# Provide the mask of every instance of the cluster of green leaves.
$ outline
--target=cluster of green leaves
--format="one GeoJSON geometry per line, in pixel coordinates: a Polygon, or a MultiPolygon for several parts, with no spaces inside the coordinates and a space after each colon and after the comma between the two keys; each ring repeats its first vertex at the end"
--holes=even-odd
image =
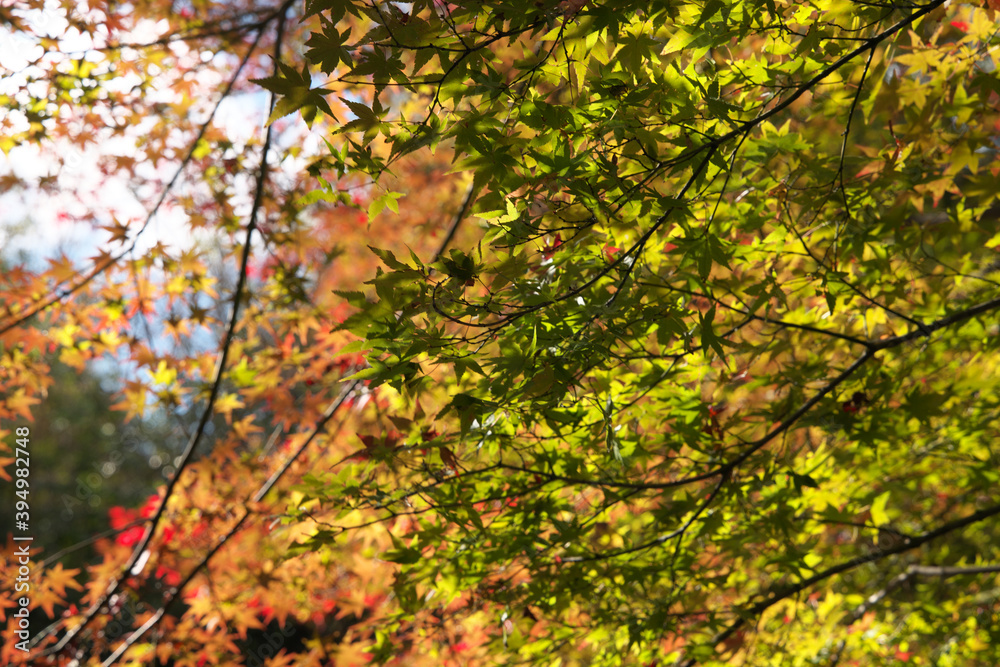
{"type": "MultiPolygon", "coordinates": [[[[362,338],[372,367],[357,378],[398,390],[400,411],[439,404],[435,424],[445,425],[449,476],[396,478],[415,485],[376,502],[394,512],[417,513],[410,535],[387,558],[402,567],[395,583],[403,619],[443,600],[492,605],[497,639],[517,659],[614,664],[678,658],[684,663],[720,664],[741,655],[758,665],[913,660],[928,664],[994,664],[1000,621],[992,601],[997,569],[997,319],[996,232],[998,179],[995,29],[991,10],[958,4],[755,0],[632,2],[417,2],[405,5],[328,0],[308,3],[322,21],[306,55],[332,92],[368,86],[370,96],[345,93],[335,160],[380,182],[404,155],[430,147],[454,152],[454,168],[468,175],[479,239],[428,264],[386,253],[371,292],[344,294],[357,310],[342,326],[362,338]],[[927,581],[929,565],[951,567],[962,583],[927,581]]],[[[279,94],[283,82],[260,81],[279,94]]]]}

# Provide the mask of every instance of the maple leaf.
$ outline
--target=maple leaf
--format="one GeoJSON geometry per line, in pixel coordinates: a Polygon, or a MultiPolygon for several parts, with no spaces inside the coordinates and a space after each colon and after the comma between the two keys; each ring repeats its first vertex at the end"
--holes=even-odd
{"type": "Polygon", "coordinates": [[[439,448],[439,453],[444,464],[448,467],[457,471],[459,467],[458,461],[455,455],[450,448],[443,446],[439,448]]]}
{"type": "Polygon", "coordinates": [[[217,413],[225,416],[227,423],[232,423],[232,411],[244,407],[243,401],[234,393],[226,393],[218,397],[215,402],[214,408],[217,413]]]}
{"type": "Polygon", "coordinates": [[[5,590],[0,592],[0,621],[6,620],[6,610],[19,607],[18,603],[14,598],[13,592],[5,590]]]}
{"type": "Polygon", "coordinates": [[[23,266],[14,266],[6,269],[2,277],[4,281],[11,285],[19,285],[25,283],[31,275],[23,266]]]}
{"type": "Polygon", "coordinates": [[[48,259],[50,266],[49,273],[54,278],[57,283],[62,283],[77,277],[77,270],[71,259],[62,254],[58,259],[48,259]]]}
{"type": "Polygon", "coordinates": [[[268,659],[266,663],[266,667],[289,667],[297,662],[300,659],[295,654],[287,652],[284,649],[276,655],[268,659]]]}
{"type": "Polygon", "coordinates": [[[125,421],[127,422],[136,416],[140,417],[144,415],[148,407],[147,402],[147,387],[141,382],[137,380],[127,380],[123,390],[124,398],[110,407],[114,410],[126,411],[125,421]]]}
{"type": "Polygon", "coordinates": [[[32,599],[33,605],[37,608],[41,608],[49,618],[55,618],[55,606],[64,604],[65,598],[50,588],[44,585],[38,587],[34,592],[32,599]]]}
{"type": "Polygon", "coordinates": [[[64,569],[62,563],[58,563],[45,570],[43,581],[45,586],[49,588],[61,598],[65,598],[67,586],[75,590],[83,590],[83,586],[77,582],[75,577],[80,573],[80,569],[64,569]]]}
{"type": "Polygon", "coordinates": [[[173,656],[175,648],[171,642],[157,642],[155,653],[158,661],[162,664],[166,664],[170,662],[170,658],[173,656]]]}
{"type": "Polygon", "coordinates": [[[31,406],[38,404],[40,399],[28,395],[23,388],[17,390],[6,398],[0,405],[6,407],[10,414],[18,415],[30,422],[34,420],[31,411],[31,406]]]}
{"type": "Polygon", "coordinates": [[[195,305],[190,307],[190,319],[199,324],[204,324],[208,319],[208,314],[209,312],[207,308],[203,308],[195,305]]]}
{"type": "Polygon", "coordinates": [[[233,422],[233,429],[236,436],[241,440],[247,440],[251,435],[264,432],[262,427],[255,423],[255,415],[251,414],[233,422]]]}
{"type": "Polygon", "coordinates": [[[152,374],[152,381],[156,384],[171,385],[177,380],[177,372],[175,368],[170,368],[165,360],[161,360],[156,369],[152,374]]]}
{"type": "Polygon", "coordinates": [[[295,619],[300,609],[300,605],[290,596],[277,592],[267,597],[262,603],[264,611],[264,620],[268,622],[272,620],[277,621],[280,626],[284,627],[288,622],[289,617],[295,619]]]}
{"type": "Polygon", "coordinates": [[[180,268],[185,272],[199,274],[204,272],[205,268],[197,249],[189,249],[181,252],[179,259],[180,268]]]}
{"type": "Polygon", "coordinates": [[[260,629],[265,626],[260,619],[257,610],[247,605],[235,604],[227,609],[228,620],[232,626],[236,628],[237,633],[241,639],[246,639],[246,633],[248,629],[260,629]]]}
{"type": "Polygon", "coordinates": [[[112,215],[112,221],[110,224],[99,227],[108,232],[111,237],[108,242],[115,243],[124,243],[128,240],[129,224],[120,222],[112,215]]]}
{"type": "Polygon", "coordinates": [[[216,619],[219,615],[218,602],[210,595],[203,591],[199,591],[194,594],[189,594],[184,597],[188,606],[187,613],[198,620],[200,624],[207,626],[212,625],[212,619],[216,619]]]}
{"type": "Polygon", "coordinates": [[[334,653],[336,657],[336,664],[343,665],[357,666],[370,664],[372,656],[364,646],[352,643],[337,646],[334,653]]]}
{"type": "Polygon", "coordinates": [[[311,125],[319,109],[331,117],[334,113],[324,98],[332,92],[324,88],[311,88],[311,77],[305,65],[300,72],[282,62],[277,62],[282,74],[259,79],[252,79],[253,82],[280,96],[268,121],[272,123],[276,120],[301,109],[303,117],[307,124],[311,125]]]}

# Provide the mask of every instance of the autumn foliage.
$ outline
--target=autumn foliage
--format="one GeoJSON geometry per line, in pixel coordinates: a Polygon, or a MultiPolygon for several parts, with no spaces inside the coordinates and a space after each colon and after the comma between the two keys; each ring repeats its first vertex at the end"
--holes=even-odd
{"type": "Polygon", "coordinates": [[[1000,106],[995,3],[741,0],[392,2],[350,0],[92,3],[19,1],[0,8],[0,151],[0,234],[0,474],[5,486],[0,608],[3,664],[60,665],[770,665],[995,665],[1000,660],[998,455],[1000,106]],[[67,374],[111,396],[96,431],[53,398],[67,374]],[[57,506],[67,535],[77,517],[98,515],[107,528],[66,549],[36,527],[57,506]],[[84,471],[66,450],[94,459],[84,471]]]}

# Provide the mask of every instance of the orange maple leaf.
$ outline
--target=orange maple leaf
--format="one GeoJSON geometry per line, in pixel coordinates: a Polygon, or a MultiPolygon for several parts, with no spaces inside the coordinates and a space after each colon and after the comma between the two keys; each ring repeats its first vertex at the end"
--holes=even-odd
{"type": "Polygon", "coordinates": [[[49,271],[52,277],[59,283],[64,282],[76,277],[78,272],[71,259],[62,254],[59,259],[49,259],[50,269],[49,271]]]}
{"type": "Polygon", "coordinates": [[[81,571],[78,569],[65,569],[61,563],[58,563],[46,570],[44,581],[45,586],[54,592],[58,594],[61,598],[65,598],[67,586],[76,590],[83,590],[82,585],[77,582],[75,578],[81,571]]]}
{"type": "Polygon", "coordinates": [[[228,619],[230,627],[234,628],[241,639],[246,639],[248,629],[260,629],[264,627],[258,615],[257,610],[246,605],[235,605],[227,610],[228,619]]]}
{"type": "Polygon", "coordinates": [[[5,610],[8,608],[13,608],[18,606],[18,605],[13,598],[11,593],[5,591],[0,593],[0,621],[6,621],[6,614],[5,610]]]}
{"type": "Polygon", "coordinates": [[[43,609],[49,618],[54,618],[55,615],[54,606],[63,604],[65,600],[54,591],[41,586],[35,593],[32,599],[32,604],[35,608],[39,608],[43,609]]]}

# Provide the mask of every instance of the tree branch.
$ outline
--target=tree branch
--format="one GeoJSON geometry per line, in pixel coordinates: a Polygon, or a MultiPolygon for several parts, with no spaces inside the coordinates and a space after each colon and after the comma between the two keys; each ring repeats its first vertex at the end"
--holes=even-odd
{"type": "MultiPolygon", "coordinates": [[[[916,549],[937,539],[1000,514],[1000,504],[996,504],[972,513],[962,518],[946,523],[938,528],[903,542],[895,547],[875,550],[870,553],[855,557],[825,569],[797,583],[790,585],[773,584],[764,600],[746,608],[741,616],[711,640],[713,646],[725,641],[748,623],[750,619],[758,617],[762,612],[781,601],[806,590],[815,584],[855,569],[869,563],[880,561],[887,557],[916,549]]],[[[901,585],[912,574],[908,571],[894,579],[890,584],[896,586],[901,585]]],[[[699,662],[698,658],[692,657],[679,664],[685,667],[692,667],[699,662]]],[[[936,576],[941,576],[938,568],[934,568],[936,576]]],[[[884,597],[883,594],[871,604],[876,603],[884,597]]],[[[1000,571],[998,566],[995,571],[1000,571]]]]}

